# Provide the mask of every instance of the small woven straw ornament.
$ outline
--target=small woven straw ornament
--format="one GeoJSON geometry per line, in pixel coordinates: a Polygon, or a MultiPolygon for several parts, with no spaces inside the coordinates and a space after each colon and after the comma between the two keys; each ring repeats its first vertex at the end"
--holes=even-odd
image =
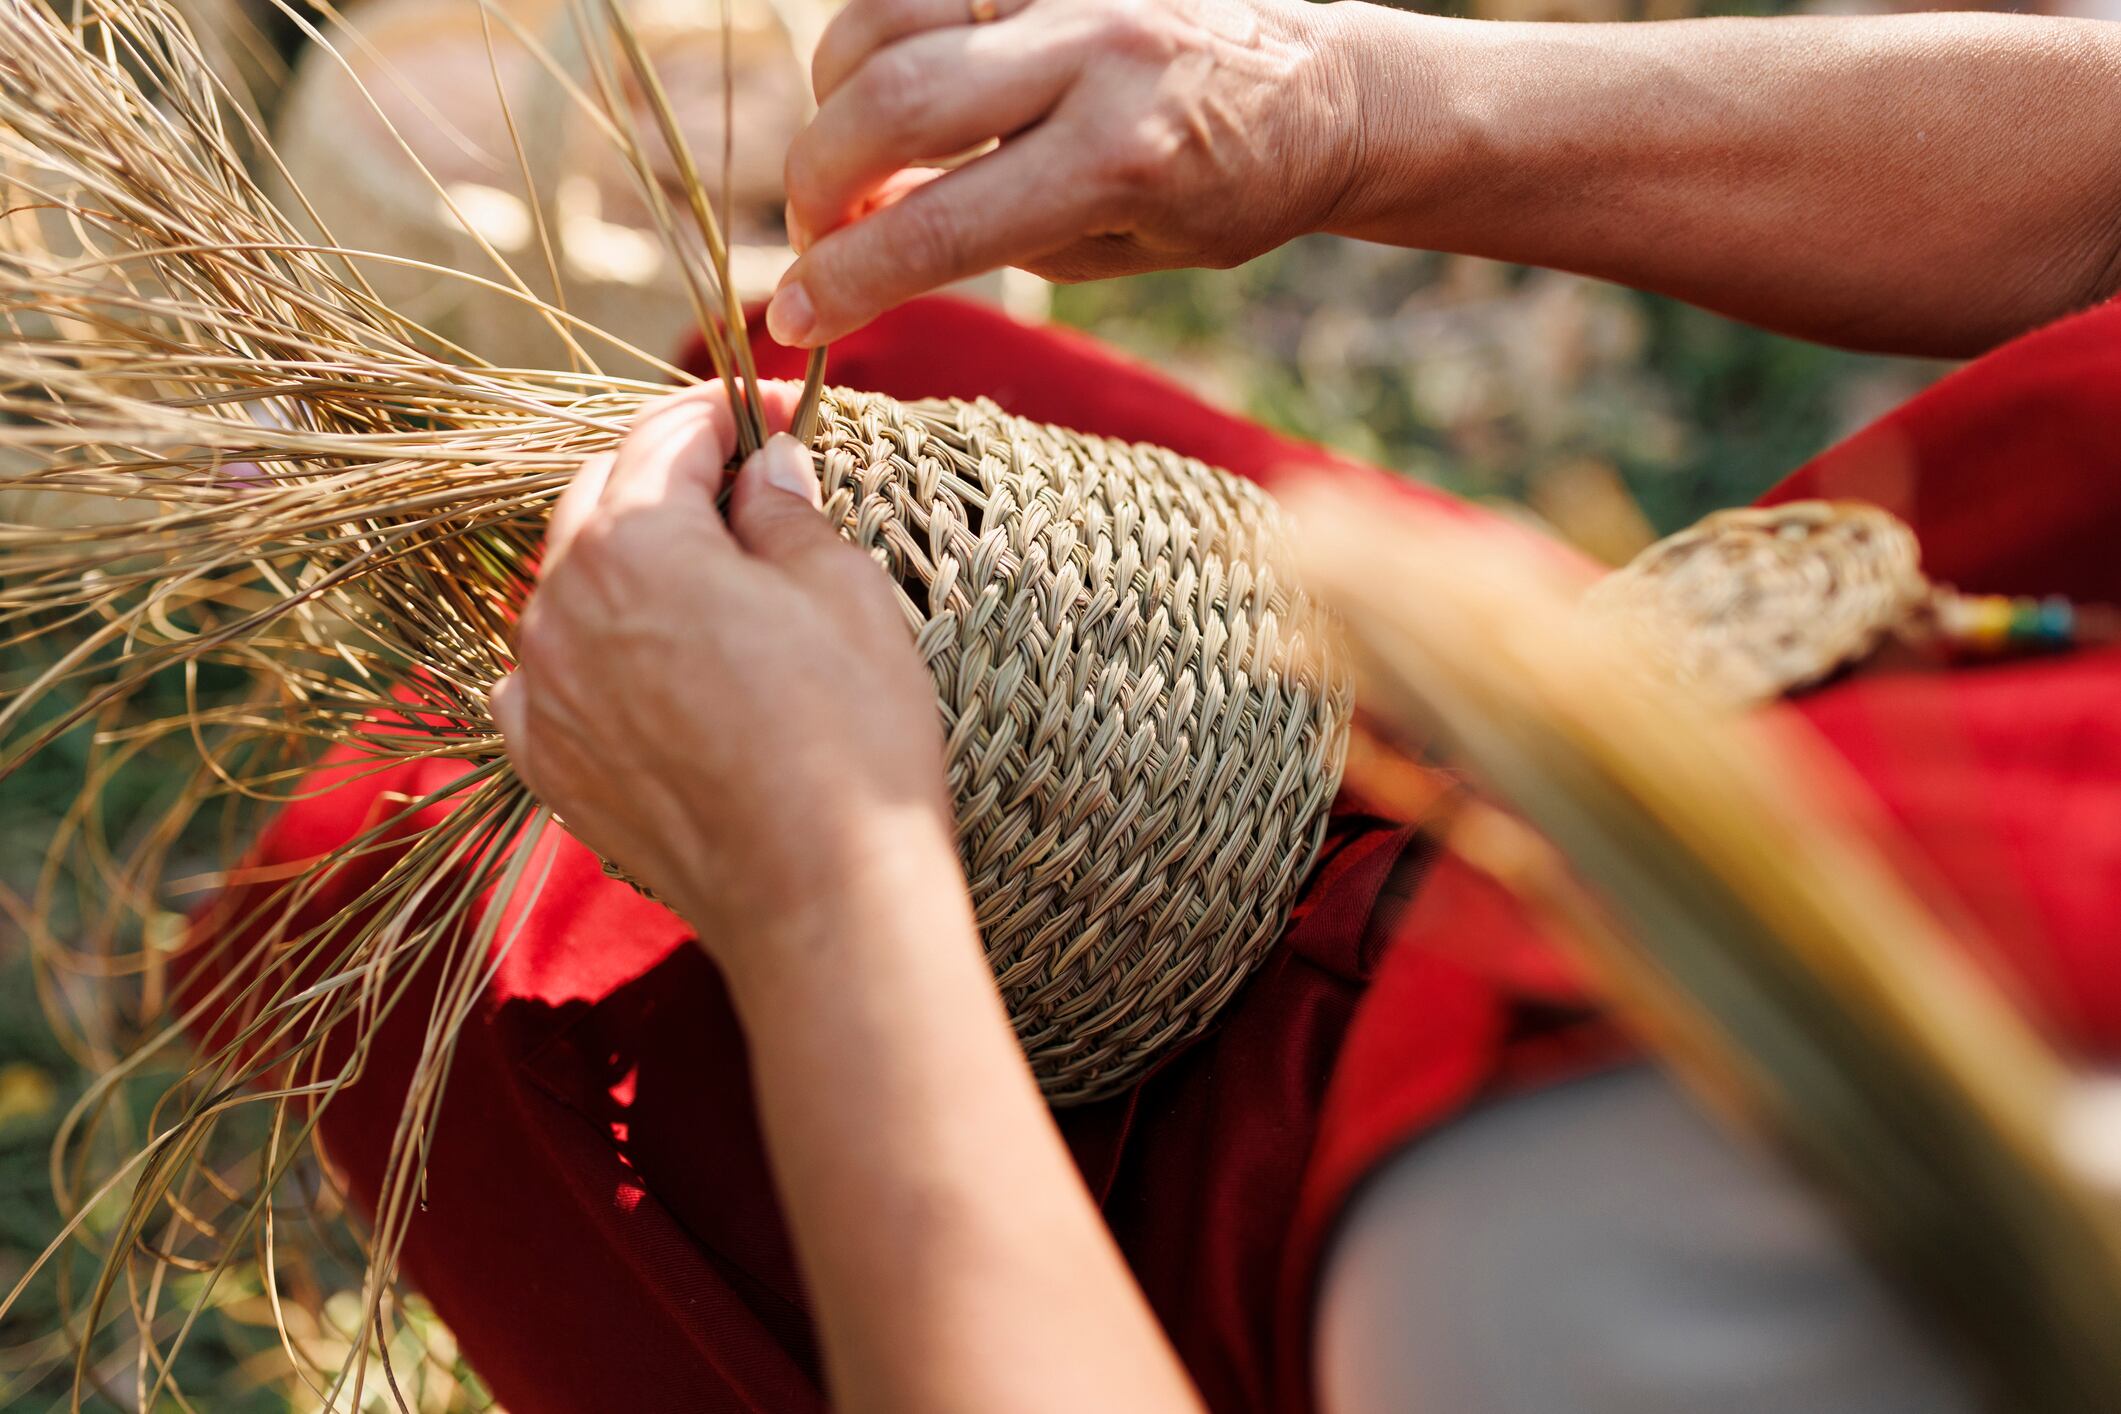
{"type": "Polygon", "coordinates": [[[1248,481],[1164,449],[1103,439],[1013,417],[988,401],[901,403],[880,395],[828,390],[812,440],[827,517],[890,572],[939,696],[963,862],[988,956],[1025,1053],[1052,1103],[1080,1103],[1117,1091],[1209,1024],[1275,943],[1318,850],[1346,751],[1353,688],[1344,662],[1293,577],[1275,504],[1248,481]]]}
{"type": "Polygon", "coordinates": [[[1872,504],[1852,502],[1806,501],[1720,512],[1646,549],[1634,561],[1595,584],[1583,599],[1585,611],[1615,624],[1639,641],[1660,673],[1715,705],[1751,706],[1817,683],[1892,643],[1962,656],[1987,656],[2015,650],[2054,650],[2104,633],[2105,611],[2073,605],[2066,599],[1963,594],[1931,582],[1922,572],[1917,538],[1905,522],[1872,504]]]}

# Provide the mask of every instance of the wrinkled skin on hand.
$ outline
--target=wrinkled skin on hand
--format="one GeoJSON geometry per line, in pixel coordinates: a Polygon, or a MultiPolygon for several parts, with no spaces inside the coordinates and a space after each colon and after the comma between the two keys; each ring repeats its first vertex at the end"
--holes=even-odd
{"type": "MultiPolygon", "coordinates": [[[[652,403],[615,454],[591,459],[555,509],[540,581],[520,621],[517,670],[494,693],[494,712],[519,775],[585,844],[626,870],[684,916],[733,978],[776,963],[787,950],[824,947],[841,923],[833,911],[871,895],[861,882],[890,874],[901,860],[952,861],[953,828],[934,691],[884,573],[819,515],[811,458],[789,436],[776,436],[737,473],[726,520],[716,505],[734,438],[731,411],[718,383],[652,403]]],[[[764,386],[770,421],[785,429],[797,394],[790,384],[764,386]]]]}
{"type": "Polygon", "coordinates": [[[904,299],[1007,264],[1065,282],[1181,266],[1229,267],[1328,223],[1357,172],[1356,155],[1332,109],[1339,90],[1331,8],[1281,0],[1002,0],[994,22],[974,24],[966,0],[851,0],[825,31],[813,66],[820,111],[791,147],[785,172],[792,234],[802,252],[769,310],[769,327],[782,342],[810,346],[849,331],[904,299]],[[998,139],[999,146],[950,172],[926,165],[998,139]]]}

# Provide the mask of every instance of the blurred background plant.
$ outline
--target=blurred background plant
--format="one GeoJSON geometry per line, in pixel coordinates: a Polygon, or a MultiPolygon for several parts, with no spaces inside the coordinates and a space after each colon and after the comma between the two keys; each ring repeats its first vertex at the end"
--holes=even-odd
{"type": "Polygon", "coordinates": [[[1601,559],[1621,561],[1652,539],[1717,507],[1746,502],[1847,430],[1913,392],[1936,373],[1930,364],[1857,355],[1767,335],[1668,300],[1569,275],[1313,236],[1228,272],[1182,271],[1054,291],[1054,315],[1149,358],[1213,399],[1271,424],[1469,497],[1519,504],[1601,559]]]}
{"type": "MultiPolygon", "coordinates": [[[[1410,476],[1535,517],[1593,554],[1613,562],[1713,508],[1748,501],[1809,456],[1935,378],[1939,365],[1824,350],[1735,325],[1673,302],[1573,276],[1322,238],[1304,239],[1231,272],[1187,271],[1032,293],[1029,303],[1159,366],[1213,401],[1410,476]]],[[[41,757],[0,788],[0,1292],[12,1288],[58,1227],[48,1152],[65,1112],[112,1055],[123,1054],[147,979],[38,976],[29,958],[30,899],[80,783],[87,743],[76,739],[41,757]],[[94,987],[97,1004],[64,994],[94,987]],[[55,1031],[51,1012],[77,1020],[55,1031]]],[[[216,1413],[316,1409],[317,1395],[294,1378],[264,1290],[227,1288],[184,1348],[182,1377],[195,1407],[216,1413]]],[[[79,1250],[44,1274],[0,1326],[0,1409],[64,1408],[74,1341],[61,1322],[91,1264],[79,1250]]],[[[299,64],[302,30],[266,0],[188,0],[269,111],[299,64]]],[[[394,1382],[370,1385],[370,1407],[439,1411],[489,1406],[443,1329],[415,1306],[407,1326],[426,1338],[390,1352],[394,1382]]],[[[355,1349],[357,1264],[284,1274],[305,1299],[282,1312],[308,1363],[330,1371],[355,1349]]],[[[1431,7],[1504,19],[1618,20],[1792,8],[1715,0],[1475,0],[1431,7]]],[[[174,781],[187,765],[173,742],[104,798],[102,829],[120,844],[153,816],[158,764],[174,781]]],[[[617,279],[637,252],[610,229],[618,218],[578,187],[571,198],[591,237],[609,238],[588,278],[617,279]]],[[[477,183],[461,214],[497,245],[524,238],[525,214],[477,183]]],[[[127,1351],[98,1349],[99,1397],[111,1408],[138,1409],[145,1389],[127,1351]]],[[[433,52],[393,55],[426,92],[445,44],[458,46],[454,62],[486,62],[485,34],[467,55],[464,26],[437,28],[433,52]]],[[[718,0],[640,0],[682,30],[717,23],[718,0]]],[[[749,90],[759,104],[789,104],[785,57],[765,53],[749,90]]],[[[800,48],[819,20],[818,0],[785,0],[771,7],[800,48]]],[[[769,286],[778,262],[773,230],[738,222],[756,241],[756,278],[769,286]]],[[[50,896],[41,924],[62,940],[77,924],[63,888],[50,896]]],[[[461,233],[424,231],[406,238],[425,259],[462,246],[461,233]]],[[[38,668],[19,650],[0,646],[0,692],[38,668]]],[[[225,843],[201,838],[183,874],[212,868],[225,843]]],[[[2079,11],[2121,19],[2121,0],[2074,0],[2079,11]]],[[[778,108],[736,129],[780,131],[791,119],[778,108]]],[[[317,160],[345,161],[344,129],[332,132],[317,160]]],[[[357,0],[341,7],[354,18],[398,0],[357,0]]],[[[635,297],[625,308],[667,317],[667,303],[635,297]]],[[[694,41],[688,73],[714,78],[694,41]]],[[[719,101],[697,104],[702,123],[719,123],[719,101]]],[[[329,1191],[310,1173],[292,1180],[314,1196],[329,1191]]],[[[476,12],[473,0],[444,0],[432,9],[476,12]]],[[[172,1292],[164,1307],[181,1314],[191,1293],[172,1292]]],[[[283,127],[283,151],[302,146],[301,134],[283,127]]]]}

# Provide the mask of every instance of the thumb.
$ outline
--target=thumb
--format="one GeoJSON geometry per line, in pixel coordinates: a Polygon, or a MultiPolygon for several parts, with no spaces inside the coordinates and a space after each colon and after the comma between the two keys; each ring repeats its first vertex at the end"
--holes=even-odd
{"type": "Polygon", "coordinates": [[[742,466],[735,483],[728,512],[729,523],[740,545],[750,553],[769,560],[785,562],[840,543],[837,534],[820,513],[820,487],[810,454],[790,435],[783,433],[774,436],[742,466]]]}
{"type": "Polygon", "coordinates": [[[488,702],[490,714],[502,738],[505,750],[517,777],[533,795],[543,799],[533,775],[531,744],[523,686],[518,672],[502,677],[489,691],[488,702]]]}

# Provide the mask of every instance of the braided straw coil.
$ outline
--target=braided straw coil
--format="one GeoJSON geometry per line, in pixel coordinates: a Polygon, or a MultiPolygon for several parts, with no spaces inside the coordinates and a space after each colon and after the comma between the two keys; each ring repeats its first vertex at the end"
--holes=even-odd
{"type": "Polygon", "coordinates": [[[1919,547],[1911,529],[1888,512],[1864,503],[1807,501],[1721,512],[1650,547],[1628,565],[1599,581],[1585,596],[1584,609],[1630,634],[1662,673],[1716,705],[1751,706],[1813,683],[1865,655],[1925,605],[1933,592],[1920,567],[1919,547]]]}
{"type": "Polygon", "coordinates": [[[828,390],[813,440],[826,514],[891,573],[938,693],[964,863],[989,958],[1023,1046],[1050,1101],[1084,1102],[1118,1090],[1209,1023],[1275,943],[1317,851],[1343,763],[1351,704],[1350,676],[1290,569],[1275,504],[1249,482],[1167,450],[1101,439],[1015,418],[986,401],[900,403],[882,396],[828,390]]]}

